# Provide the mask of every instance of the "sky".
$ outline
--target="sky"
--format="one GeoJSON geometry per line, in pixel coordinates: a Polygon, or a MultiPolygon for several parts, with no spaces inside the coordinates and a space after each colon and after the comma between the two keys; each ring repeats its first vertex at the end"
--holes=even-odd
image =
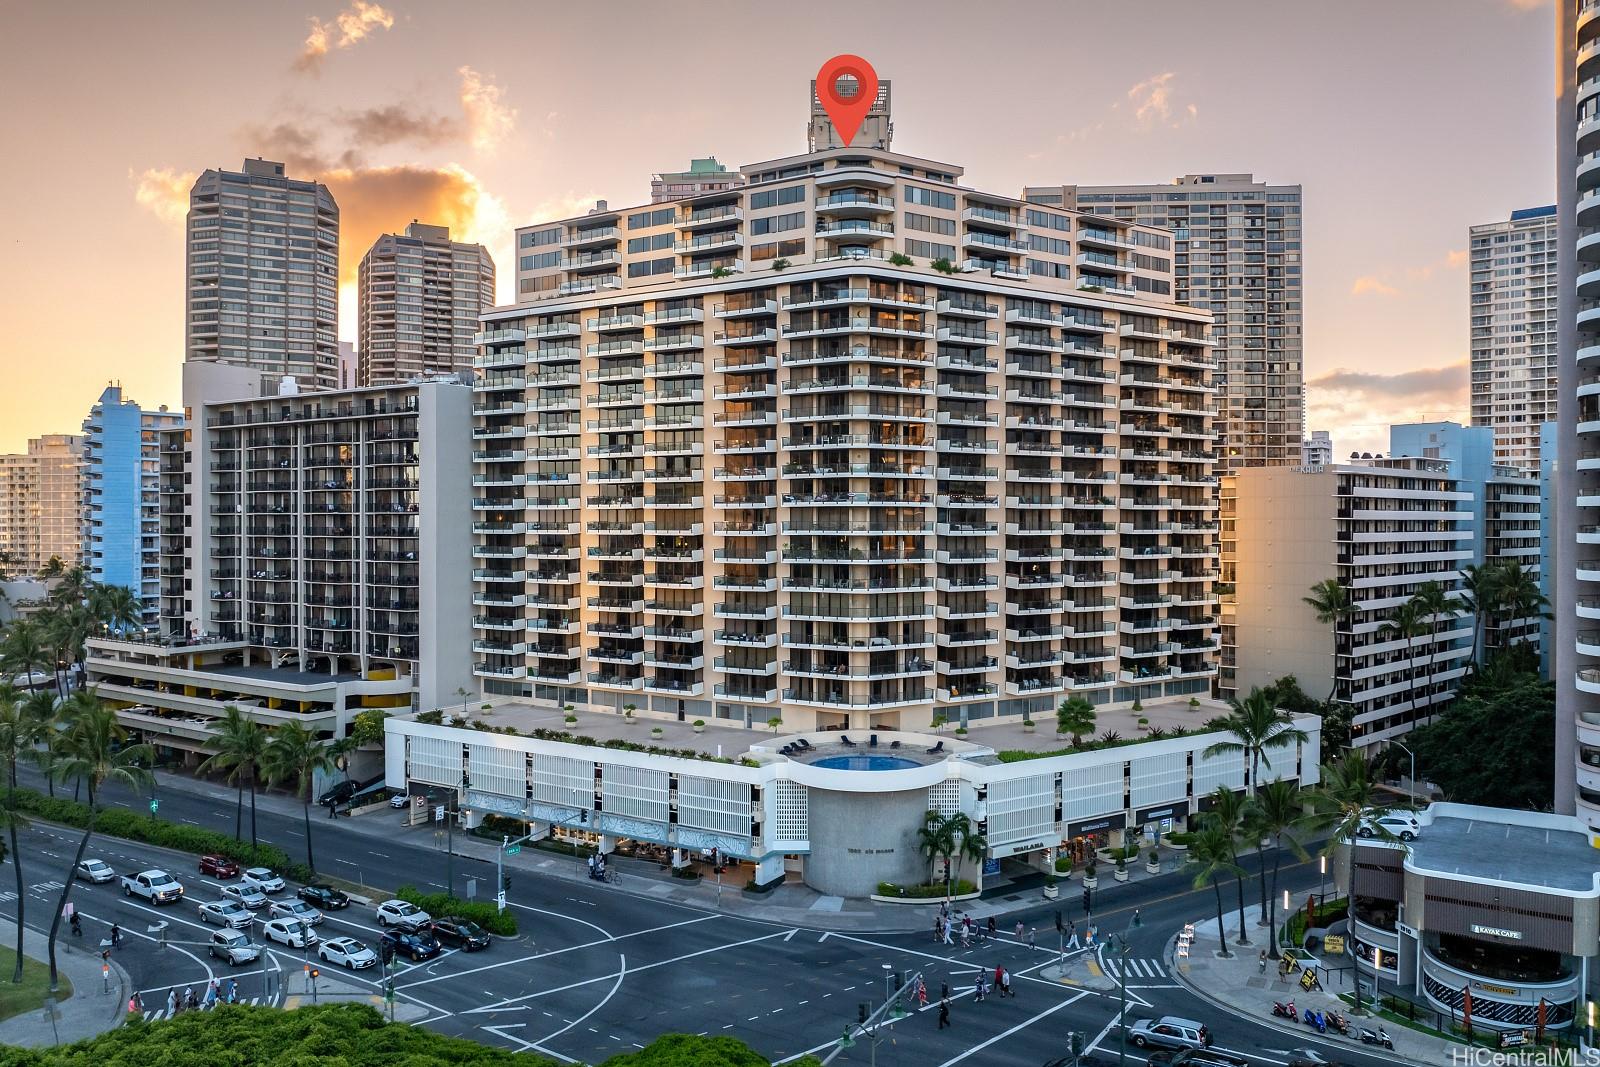
{"type": "Polygon", "coordinates": [[[1017,196],[1024,185],[1165,182],[1187,172],[1242,172],[1304,188],[1305,351],[1310,427],[1332,430],[1337,452],[1385,449],[1389,422],[1467,417],[1467,227],[1553,200],[1553,11],[1549,0],[1343,0],[1335,5],[1269,0],[998,0],[979,9],[961,0],[594,2],[531,0],[239,2],[0,1],[1,203],[8,204],[0,255],[0,452],[20,451],[37,434],[74,431],[108,380],[145,406],[178,405],[183,323],[183,216],[194,175],[259,155],[288,162],[291,176],[326,180],[342,208],[340,337],[355,340],[355,267],[375,236],[421,218],[489,246],[509,300],[514,227],[582,211],[600,197],[619,207],[647,200],[650,175],[710,154],[735,166],[803,151],[810,78],[835,53],[862,54],[893,87],[896,150],[962,165],[967,185],[1017,196]]]}

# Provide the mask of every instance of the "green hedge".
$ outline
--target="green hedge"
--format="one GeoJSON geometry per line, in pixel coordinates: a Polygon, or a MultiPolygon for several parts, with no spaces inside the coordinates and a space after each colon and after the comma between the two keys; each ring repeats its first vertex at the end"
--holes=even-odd
{"type": "MultiPolygon", "coordinates": [[[[941,898],[946,895],[946,887],[944,883],[903,886],[894,883],[880,882],[877,888],[878,895],[888,897],[902,897],[920,899],[941,898]]],[[[951,896],[967,895],[976,891],[975,886],[967,880],[958,880],[948,889],[951,896]]]]}
{"type": "Polygon", "coordinates": [[[420,907],[434,917],[455,916],[472,921],[491,933],[507,937],[516,936],[518,931],[515,917],[510,911],[500,912],[493,903],[460,900],[446,894],[429,894],[421,892],[411,885],[402,885],[395,892],[396,897],[420,907]]]}
{"type": "MultiPolygon", "coordinates": [[[[292,861],[283,849],[263,844],[255,847],[214,830],[156,819],[124,809],[113,808],[99,810],[95,822],[96,833],[195,854],[220,854],[246,866],[266,866],[291,879],[302,882],[314,881],[314,874],[305,864],[292,861]]],[[[81,829],[88,825],[89,805],[63,797],[51,797],[33,790],[18,788],[16,792],[17,807],[23,814],[81,829]]]]}

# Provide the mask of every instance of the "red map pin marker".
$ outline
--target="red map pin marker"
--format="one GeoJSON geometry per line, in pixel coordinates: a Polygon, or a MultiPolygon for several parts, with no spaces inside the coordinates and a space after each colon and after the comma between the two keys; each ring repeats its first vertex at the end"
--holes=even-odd
{"type": "Polygon", "coordinates": [[[849,146],[877,96],[879,84],[875,69],[865,60],[855,55],[843,54],[832,58],[823,65],[817,76],[817,95],[845,146],[849,146]],[[843,93],[839,84],[842,79],[845,84],[843,93]]]}

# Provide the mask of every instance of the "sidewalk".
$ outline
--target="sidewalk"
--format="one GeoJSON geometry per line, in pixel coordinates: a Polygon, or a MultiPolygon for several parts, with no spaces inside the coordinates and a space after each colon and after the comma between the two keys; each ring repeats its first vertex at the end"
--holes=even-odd
{"type": "MultiPolygon", "coordinates": [[[[0,1044],[35,1047],[67,1044],[91,1038],[114,1028],[123,1021],[131,986],[127,973],[113,959],[108,992],[106,992],[98,953],[78,950],[63,936],[57,943],[58,972],[73,986],[72,996],[56,1005],[58,1016],[53,1023],[43,1010],[43,1002],[0,1023],[0,1044]]],[[[15,922],[0,922],[0,968],[4,973],[0,980],[9,981],[15,945],[15,922]]],[[[48,965],[47,934],[25,928],[24,952],[44,965],[48,965]]]]}
{"type": "MultiPolygon", "coordinates": [[[[674,877],[654,862],[617,855],[610,864],[620,877],[614,887],[632,895],[781,925],[847,932],[921,931],[930,928],[937,905],[890,904],[823,895],[796,881],[762,894],[744,893],[742,876],[738,882],[724,880],[719,894],[708,864],[695,863],[705,871],[699,882],[674,877]]],[[[956,902],[955,909],[985,923],[992,914],[1003,927],[1006,914],[1047,904],[1074,913],[1080,908],[1081,880],[1058,880],[1059,896],[1055,902],[1046,901],[1038,884],[999,891],[985,898],[956,902]]],[[[337,829],[377,839],[444,851],[434,840],[433,826],[404,827],[401,812],[385,808],[336,820],[337,829]]],[[[577,883],[589,882],[583,859],[525,845],[519,854],[503,857],[505,872],[528,871],[577,883]]],[[[1181,853],[1166,858],[1163,875],[1148,875],[1142,862],[1129,865],[1129,881],[1118,883],[1104,864],[1094,895],[1096,911],[1116,906],[1117,899],[1127,888],[1157,877],[1174,877],[1181,853]]],[[[157,772],[158,788],[232,800],[232,791],[223,785],[169,772],[157,772]]],[[[460,831],[454,835],[455,855],[495,865],[498,844],[460,831]]],[[[256,798],[259,810],[298,819],[302,814],[300,802],[291,797],[262,793],[256,798]]],[[[313,833],[331,826],[325,808],[312,807],[313,833]]],[[[495,887],[480,882],[480,898],[493,899],[495,887]]],[[[350,881],[337,871],[322,872],[350,881]]],[[[295,856],[295,845],[285,849],[295,856]]]]}
{"type": "Polygon", "coordinates": [[[1217,926],[1214,912],[1195,921],[1195,938],[1188,957],[1178,957],[1176,935],[1166,944],[1165,957],[1169,971],[1186,989],[1225,1011],[1282,1031],[1290,1047],[1315,1041],[1419,1065],[1460,1065],[1470,1055],[1464,1045],[1417,1031],[1398,1023],[1375,1020],[1369,1015],[1356,1016],[1350,1003],[1339,1000],[1335,994],[1352,990],[1352,971],[1331,972],[1327,991],[1306,993],[1298,984],[1299,974],[1280,980],[1275,963],[1269,959],[1265,973],[1260,973],[1259,951],[1267,945],[1267,927],[1256,925],[1263,913],[1259,904],[1246,907],[1246,932],[1252,943],[1243,949],[1231,944],[1239,922],[1236,908],[1225,915],[1233,959],[1217,957],[1217,926]],[[1338,1010],[1348,1018],[1353,1036],[1345,1037],[1332,1032],[1326,1034],[1271,1014],[1272,1004],[1292,999],[1302,1016],[1307,1009],[1322,1011],[1338,1010]],[[1361,1027],[1375,1028],[1381,1022],[1395,1046],[1393,1052],[1361,1043],[1356,1035],[1361,1027]]]}

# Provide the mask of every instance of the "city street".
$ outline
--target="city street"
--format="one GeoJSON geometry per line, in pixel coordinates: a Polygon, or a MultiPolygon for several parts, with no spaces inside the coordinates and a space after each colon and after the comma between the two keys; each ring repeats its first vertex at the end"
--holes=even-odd
{"type": "MultiPolygon", "coordinates": [[[[879,1063],[1040,1065],[1066,1053],[1070,1031],[1083,1032],[1101,1061],[1116,1061],[1118,993],[1059,984],[1037,973],[1056,960],[1054,907],[1035,906],[1008,916],[999,939],[965,948],[935,944],[929,933],[854,934],[787,926],[707,911],[651,896],[662,883],[645,883],[640,893],[518,870],[509,897],[523,934],[471,955],[447,949],[438,959],[396,966],[397,1012],[438,1030],[571,1062],[595,1063],[671,1030],[737,1036],[777,1062],[828,1049],[865,1002],[874,1010],[882,1003],[886,975],[921,973],[929,991],[928,1005],[879,1033],[879,1063]],[[1015,974],[1015,998],[974,1000],[973,978],[1002,964],[1015,974]],[[952,994],[951,1028],[937,1029],[938,993],[947,984],[952,994]],[[1036,930],[1036,948],[1012,936],[1017,920],[1036,930]]],[[[203,945],[215,928],[199,921],[196,905],[219,896],[220,882],[198,876],[193,858],[114,839],[97,838],[88,851],[123,873],[161,866],[186,884],[185,902],[160,908],[123,897],[117,884],[79,885],[72,894],[84,921],[83,948],[94,952],[114,921],[125,934],[115,958],[128,970],[151,1018],[164,1016],[168,989],[202,991],[211,977],[236,979],[241,1001],[291,1005],[308,1001],[306,953],[273,944],[259,963],[233,968],[207,957],[203,945]],[[151,925],[168,922],[164,949],[151,925]]],[[[1264,1064],[1281,1064],[1309,1038],[1232,1018],[1177,986],[1162,960],[1165,944],[1183,922],[1205,913],[1211,898],[1176,879],[1122,887],[1096,919],[1102,930],[1123,929],[1137,906],[1144,924],[1130,933],[1129,1019],[1169,1014],[1201,1019],[1217,1034],[1217,1044],[1264,1064]]],[[[406,881],[442,890],[443,865],[437,852],[409,840],[376,840],[324,819],[314,823],[315,845],[325,869],[387,889],[406,881]]],[[[21,836],[31,926],[45,929],[78,837],[75,832],[38,825],[21,836]]],[[[161,817],[232,833],[232,793],[197,781],[190,788],[162,790],[161,817]]],[[[320,936],[351,935],[373,946],[379,933],[371,908],[356,905],[327,915],[320,936]]],[[[305,847],[300,820],[261,810],[261,836],[297,855],[305,847]]],[[[340,985],[366,992],[382,1007],[380,973],[321,966],[323,992],[340,985]]],[[[475,875],[484,897],[492,893],[493,867],[458,855],[454,862],[457,885],[475,875]]],[[[1316,1045],[1327,1058],[1374,1066],[1386,1060],[1362,1056],[1346,1042],[1325,1040],[1316,1045]]],[[[873,1051],[864,1037],[833,1062],[868,1063],[873,1051]]],[[[1069,891],[1060,901],[1064,917],[1083,923],[1079,896],[1069,891]]],[[[113,794],[111,800],[143,809],[147,799],[113,794]]],[[[0,914],[10,921],[13,893],[0,894],[0,914]]],[[[1210,951],[1215,933],[1202,927],[1198,950],[1210,951]]],[[[1291,869],[1303,883],[1307,866],[1291,869]]],[[[251,939],[262,944],[258,920],[251,939]]]]}

